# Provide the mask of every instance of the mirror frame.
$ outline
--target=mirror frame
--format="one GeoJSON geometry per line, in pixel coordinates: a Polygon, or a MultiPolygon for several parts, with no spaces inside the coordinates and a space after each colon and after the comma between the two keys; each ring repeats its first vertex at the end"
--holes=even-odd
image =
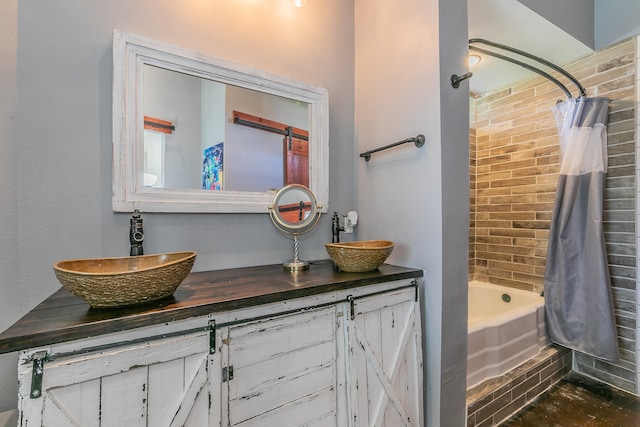
{"type": "Polygon", "coordinates": [[[142,212],[203,213],[269,213],[269,207],[273,200],[274,190],[263,192],[211,191],[196,189],[169,189],[144,187],[143,176],[143,113],[142,106],[143,66],[147,64],[199,77],[295,100],[309,104],[309,187],[323,211],[327,213],[329,181],[329,102],[327,89],[195,52],[141,36],[114,29],[113,34],[113,127],[112,208],[114,212],[132,212],[137,209],[142,212]]]}

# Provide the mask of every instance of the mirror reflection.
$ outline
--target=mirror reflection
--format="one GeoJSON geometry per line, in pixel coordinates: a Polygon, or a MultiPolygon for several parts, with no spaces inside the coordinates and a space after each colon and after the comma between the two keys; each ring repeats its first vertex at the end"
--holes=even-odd
{"type": "Polygon", "coordinates": [[[145,64],[143,68],[144,162],[145,186],[156,188],[262,192],[293,183],[308,186],[308,153],[309,105],[303,102],[145,64]]]}
{"type": "Polygon", "coordinates": [[[276,207],[278,214],[283,221],[293,224],[300,223],[309,217],[312,207],[311,200],[306,192],[304,192],[298,189],[295,189],[287,193],[279,200],[279,203],[276,207]]]}
{"type": "Polygon", "coordinates": [[[307,187],[296,184],[292,184],[282,188],[275,194],[273,203],[270,207],[270,213],[273,221],[277,228],[286,233],[291,234],[305,233],[311,229],[317,222],[320,216],[321,208],[312,192],[307,187]]]}
{"type": "Polygon", "coordinates": [[[114,29],[113,48],[113,210],[119,212],[175,212],[268,213],[275,189],[294,183],[307,186],[315,193],[321,205],[326,205],[328,198],[329,103],[327,89],[243,65],[208,56],[137,35],[114,29]]]}

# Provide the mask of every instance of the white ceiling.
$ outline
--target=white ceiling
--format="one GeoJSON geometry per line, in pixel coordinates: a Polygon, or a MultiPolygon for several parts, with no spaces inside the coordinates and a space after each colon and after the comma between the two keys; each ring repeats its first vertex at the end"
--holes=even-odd
{"type": "MultiPolygon", "coordinates": [[[[468,23],[469,39],[482,38],[516,48],[550,61],[560,66],[594,51],[516,0],[468,0],[468,23]]],[[[503,87],[509,83],[531,77],[536,74],[519,66],[497,58],[483,55],[481,62],[471,68],[473,76],[469,81],[471,93],[481,93],[503,87]]],[[[490,48],[484,45],[475,44],[479,47],[505,54],[505,52],[490,48]]],[[[577,92],[575,86],[567,84],[567,88],[576,96],[577,92]]],[[[520,60],[522,57],[506,54],[520,60]]],[[[553,77],[558,75],[554,72],[549,72],[553,77]]]]}

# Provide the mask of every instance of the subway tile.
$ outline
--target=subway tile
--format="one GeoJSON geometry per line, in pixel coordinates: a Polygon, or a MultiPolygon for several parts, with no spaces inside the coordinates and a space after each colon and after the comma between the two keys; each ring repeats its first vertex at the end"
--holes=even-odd
{"type": "MultiPolygon", "coordinates": [[[[602,73],[608,70],[628,65],[633,65],[635,59],[634,54],[631,52],[621,56],[617,56],[606,62],[600,63],[596,68],[597,73],[602,73]]],[[[631,69],[631,73],[635,72],[631,69]]]]}
{"type": "MultiPolygon", "coordinates": [[[[533,159],[527,159],[496,164],[491,165],[491,172],[507,171],[514,171],[521,170],[533,172],[537,169],[533,166],[535,166],[537,162],[533,159]]],[[[504,147],[501,151],[504,153],[514,152],[519,150],[513,149],[516,146],[512,146],[508,147],[504,147]]],[[[520,174],[520,176],[525,176],[528,174],[520,174]]],[[[529,173],[528,175],[533,175],[533,173],[529,173]]]]}
{"type": "Polygon", "coordinates": [[[515,272],[513,274],[513,280],[518,281],[524,284],[527,290],[535,291],[536,287],[543,286],[544,282],[544,277],[542,276],[522,274],[515,272]]]}
{"type": "Polygon", "coordinates": [[[517,259],[528,259],[532,256],[534,252],[534,248],[528,247],[519,247],[511,245],[507,246],[489,245],[489,252],[494,253],[499,253],[510,254],[514,260],[517,259]],[[530,257],[525,257],[528,255],[530,257]]]}
{"type": "Polygon", "coordinates": [[[615,113],[610,113],[608,119],[609,119],[609,123],[627,120],[635,121],[635,110],[634,108],[630,108],[628,109],[622,110],[614,112],[615,113]]]}
{"type": "Polygon", "coordinates": [[[496,261],[511,262],[513,257],[509,254],[492,252],[482,251],[478,251],[476,256],[488,261],[489,260],[496,261]]]}
{"type": "MultiPolygon", "coordinates": [[[[511,104],[509,108],[505,108],[505,111],[498,113],[491,113],[491,119],[492,123],[496,123],[509,122],[511,126],[516,127],[524,125],[528,125],[532,123],[536,123],[539,119],[535,116],[536,112],[535,106],[530,104],[511,104]],[[523,117],[530,117],[530,120],[516,120],[523,117]]],[[[506,103],[504,107],[507,107],[506,103]]]]}
{"type": "Polygon", "coordinates": [[[495,212],[511,212],[512,210],[512,205],[510,204],[501,204],[489,203],[487,200],[487,204],[480,205],[479,204],[477,208],[478,212],[484,212],[488,213],[495,212]]]}
{"type": "Polygon", "coordinates": [[[635,230],[635,222],[636,216],[634,211],[628,210],[603,210],[603,221],[608,222],[620,222],[627,223],[633,225],[633,229],[630,230],[631,233],[635,230]]]}
{"type": "Polygon", "coordinates": [[[610,68],[585,77],[581,82],[586,86],[597,87],[598,89],[598,93],[609,92],[618,88],[626,88],[635,84],[635,74],[632,65],[626,64],[623,66],[610,68]]]}
{"type": "Polygon", "coordinates": [[[552,127],[550,128],[540,129],[536,129],[530,132],[520,133],[513,135],[512,140],[514,143],[523,142],[534,140],[541,138],[548,137],[555,135],[557,135],[557,127],[552,127]]]}
{"type": "Polygon", "coordinates": [[[511,402],[498,411],[493,415],[493,425],[497,425],[501,422],[507,419],[512,415],[525,406],[529,400],[527,395],[523,395],[511,401],[511,402]]]}
{"type": "Polygon", "coordinates": [[[605,241],[609,243],[631,244],[635,244],[635,237],[634,233],[629,231],[625,232],[618,231],[605,228],[605,241]]]}
{"type": "Polygon", "coordinates": [[[597,369],[581,365],[580,367],[584,369],[584,371],[577,371],[579,372],[601,380],[609,384],[619,388],[630,392],[635,393],[635,382],[627,380],[597,369]]]}
{"type": "Polygon", "coordinates": [[[537,229],[549,229],[550,225],[551,224],[547,221],[513,221],[513,226],[514,228],[537,229]]]}
{"type": "Polygon", "coordinates": [[[631,289],[635,290],[636,288],[636,284],[635,277],[630,278],[622,277],[611,277],[611,282],[612,286],[627,289],[631,289]]]}
{"type": "Polygon", "coordinates": [[[511,204],[515,205],[522,204],[531,204],[538,201],[538,194],[523,194],[515,195],[509,194],[507,195],[498,195],[491,197],[490,202],[492,204],[511,204]]]}
{"type": "Polygon", "coordinates": [[[519,195],[522,194],[527,194],[544,193],[555,192],[556,188],[556,183],[550,184],[538,184],[526,186],[519,186],[511,188],[511,194],[519,195]]]}
{"type": "Polygon", "coordinates": [[[629,166],[635,166],[635,155],[621,155],[617,156],[612,156],[608,157],[608,167],[629,166]]]}
{"type": "Polygon", "coordinates": [[[497,412],[512,402],[512,396],[511,392],[507,392],[502,395],[498,397],[493,400],[488,404],[482,408],[476,411],[476,420],[485,420],[490,418],[497,412]]]}
{"type": "Polygon", "coordinates": [[[494,244],[502,245],[506,245],[510,244],[512,241],[511,237],[504,236],[486,235],[488,236],[481,236],[477,237],[477,242],[480,243],[494,244]]]}
{"type": "MultiPolygon", "coordinates": [[[[519,264],[524,264],[530,266],[540,266],[544,267],[545,263],[545,259],[540,257],[534,256],[527,256],[529,257],[518,255],[514,255],[513,258],[513,262],[519,264]]],[[[535,269],[534,271],[533,269],[534,273],[535,275],[535,269]]]]}
{"type": "MultiPolygon", "coordinates": [[[[538,165],[537,162],[533,160],[520,161],[525,162],[531,165],[533,167],[525,167],[521,168],[515,167],[512,173],[514,177],[523,176],[531,176],[548,175],[552,175],[554,179],[554,182],[557,181],[557,176],[559,172],[559,165],[554,164],[546,165],[538,165]]],[[[519,163],[518,161],[513,163],[519,163]]]]}
{"type": "Polygon", "coordinates": [[[519,237],[526,238],[531,238],[535,239],[536,235],[534,230],[518,229],[504,228],[506,229],[491,229],[489,233],[493,236],[519,237]]]}
{"type": "Polygon", "coordinates": [[[549,221],[549,223],[552,219],[552,212],[536,212],[536,221],[549,221]]]}
{"type": "Polygon", "coordinates": [[[515,92],[511,91],[509,95],[503,97],[497,98],[490,103],[491,109],[496,109],[502,106],[511,106],[516,102],[520,100],[529,100],[536,94],[533,88],[530,89],[524,90],[519,92],[515,92]]]}
{"type": "Polygon", "coordinates": [[[557,186],[558,178],[557,174],[538,174],[540,175],[536,175],[536,184],[539,185],[550,185],[557,186]]]}
{"type": "Polygon", "coordinates": [[[532,211],[519,211],[515,212],[490,212],[489,216],[491,220],[499,220],[522,221],[535,221],[536,217],[536,212],[532,211]]]}
{"type": "Polygon", "coordinates": [[[604,211],[611,210],[613,211],[618,210],[627,210],[634,211],[636,207],[636,199],[609,199],[604,201],[604,211]]]}
{"type": "Polygon", "coordinates": [[[625,199],[632,200],[635,196],[635,192],[633,188],[625,187],[621,188],[604,188],[604,196],[605,200],[621,199],[625,199]]]}
{"type": "Polygon", "coordinates": [[[559,154],[558,152],[554,153],[555,154],[539,157],[536,158],[536,164],[539,166],[548,164],[559,165],[559,154]]]}

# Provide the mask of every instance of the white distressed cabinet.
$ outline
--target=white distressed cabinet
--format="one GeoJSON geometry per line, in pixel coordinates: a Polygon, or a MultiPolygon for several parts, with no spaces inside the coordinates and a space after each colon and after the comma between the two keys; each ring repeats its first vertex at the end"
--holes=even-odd
{"type": "Polygon", "coordinates": [[[398,427],[423,426],[422,401],[422,358],[420,313],[416,289],[408,288],[400,288],[392,291],[384,291],[374,295],[351,300],[347,308],[350,321],[346,323],[348,343],[348,386],[350,419],[353,426],[377,426],[398,427]]]}
{"type": "Polygon", "coordinates": [[[23,352],[20,358],[19,371],[20,410],[19,417],[22,426],[53,426],[57,427],[74,426],[205,426],[209,424],[209,370],[219,362],[219,357],[209,357],[209,333],[205,331],[166,338],[157,337],[147,341],[139,340],[114,346],[108,343],[86,348],[86,354],[82,348],[65,353],[63,347],[53,347],[35,352],[23,352]],[[43,361],[39,359],[45,351],[49,354],[43,361]],[[41,388],[36,387],[41,380],[41,388]]]}
{"type": "Polygon", "coordinates": [[[223,419],[228,420],[228,426],[331,426],[337,423],[336,392],[337,377],[336,326],[336,306],[331,306],[280,317],[227,327],[222,330],[223,342],[223,419]]]}
{"type": "Polygon", "coordinates": [[[419,307],[415,282],[403,280],[334,292],[204,316],[192,319],[21,351],[19,365],[19,420],[21,426],[101,426],[243,426],[277,427],[294,426],[417,426],[422,424],[422,366],[419,307]]]}

